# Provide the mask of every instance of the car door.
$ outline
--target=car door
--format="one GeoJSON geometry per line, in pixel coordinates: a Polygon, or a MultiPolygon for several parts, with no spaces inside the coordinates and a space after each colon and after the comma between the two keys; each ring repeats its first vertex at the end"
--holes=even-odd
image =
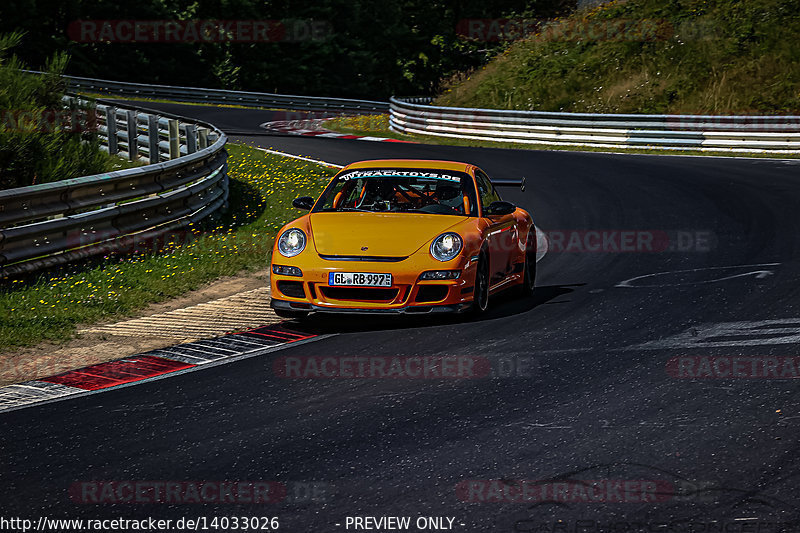
{"type": "Polygon", "coordinates": [[[501,200],[500,196],[485,173],[476,168],[475,175],[484,219],[488,221],[489,225],[487,236],[490,255],[490,270],[492,279],[491,284],[495,284],[502,280],[513,269],[514,248],[518,238],[518,229],[513,214],[487,216],[486,209],[492,202],[501,200]]]}

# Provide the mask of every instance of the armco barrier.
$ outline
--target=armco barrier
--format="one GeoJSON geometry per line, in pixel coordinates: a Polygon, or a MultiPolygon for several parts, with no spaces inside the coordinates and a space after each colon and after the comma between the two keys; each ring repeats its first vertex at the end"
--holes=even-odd
{"type": "Polygon", "coordinates": [[[458,108],[427,105],[431,99],[423,98],[392,98],[390,102],[390,127],[394,132],[518,143],[609,148],[656,148],[662,150],[686,150],[754,153],[800,153],[800,116],[702,116],[568,113],[458,108]]]}
{"type": "MultiPolygon", "coordinates": [[[[64,76],[68,83],[70,91],[130,97],[168,99],[183,102],[232,105],[286,109],[335,111],[385,112],[389,111],[389,103],[377,101],[264,93],[215,89],[131,83],[70,76],[64,76]]],[[[36,71],[26,71],[35,74],[41,74],[36,71]]]]}
{"type": "Polygon", "coordinates": [[[264,107],[351,112],[390,112],[390,129],[402,133],[529,144],[607,148],[629,148],[669,150],[791,154],[800,152],[800,116],[749,116],[598,114],[457,108],[426,105],[431,98],[392,98],[389,103],[374,101],[286,95],[131,83],[66,76],[71,90],[125,96],[173,99],[179,101],[264,107]]]}
{"type": "Polygon", "coordinates": [[[226,203],[228,195],[226,136],[212,125],[172,115],[158,116],[131,108],[114,107],[98,104],[101,143],[111,152],[127,155],[130,159],[145,158],[155,163],[146,166],[56,182],[0,191],[0,277],[18,274],[96,254],[102,254],[130,248],[132,241],[153,238],[185,227],[210,215],[226,203]]]}

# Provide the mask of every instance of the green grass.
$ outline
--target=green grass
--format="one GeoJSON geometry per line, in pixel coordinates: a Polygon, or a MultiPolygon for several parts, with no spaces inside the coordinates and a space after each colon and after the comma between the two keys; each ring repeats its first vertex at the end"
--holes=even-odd
{"type": "Polygon", "coordinates": [[[389,129],[389,114],[369,114],[367,115],[348,116],[333,118],[325,121],[322,125],[325,129],[328,129],[342,133],[357,135],[386,137],[404,140],[412,140],[411,136],[399,134],[394,132],[389,129]]]}
{"type": "Polygon", "coordinates": [[[108,171],[115,171],[129,169],[147,165],[148,163],[141,160],[131,161],[124,157],[117,155],[106,154],[108,159],[107,164],[108,171]]]}
{"type": "Polygon", "coordinates": [[[436,101],[437,105],[506,109],[606,113],[613,112],[689,114],[794,114],[800,112],[800,13],[796,0],[617,0],[591,10],[579,12],[524,40],[515,43],[483,68],[455,80],[436,101]],[[656,30],[643,32],[647,38],[640,40],[604,38],[609,22],[614,21],[633,21],[640,28],[651,22],[656,30]],[[595,29],[594,37],[580,36],[581,29],[595,29]]]}
{"type": "Polygon", "coordinates": [[[389,129],[388,115],[364,115],[360,116],[335,118],[325,121],[324,127],[333,131],[355,135],[378,136],[426,144],[477,147],[484,147],[535,150],[546,150],[596,152],[606,153],[610,152],[635,154],[743,157],[770,158],[784,159],[800,157],[800,154],[735,153],[720,151],[666,150],[638,148],[605,148],[585,146],[562,146],[543,144],[513,143],[486,140],[464,139],[436,136],[399,134],[389,129]]]}
{"type": "Polygon", "coordinates": [[[229,144],[230,210],[216,220],[196,226],[186,233],[145,252],[113,255],[24,278],[0,281],[0,351],[44,341],[63,341],[74,335],[76,326],[126,316],[147,305],[181,295],[219,277],[265,268],[269,263],[269,255],[276,232],[285,223],[303,213],[291,206],[291,200],[300,195],[318,195],[333,173],[333,169],[307,162],[266,153],[248,146],[229,144]]]}

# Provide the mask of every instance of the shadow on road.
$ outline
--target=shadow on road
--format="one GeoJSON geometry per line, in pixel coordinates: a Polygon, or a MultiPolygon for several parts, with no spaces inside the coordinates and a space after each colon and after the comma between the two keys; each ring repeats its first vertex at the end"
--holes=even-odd
{"type": "Polygon", "coordinates": [[[541,305],[568,302],[554,302],[556,298],[570,293],[584,284],[538,286],[531,297],[519,297],[510,290],[493,295],[490,300],[490,308],[483,316],[473,317],[467,314],[384,315],[344,315],[319,313],[310,315],[307,319],[289,321],[285,323],[291,329],[312,334],[325,334],[404,329],[413,329],[470,323],[509,317],[528,312],[541,305]]]}

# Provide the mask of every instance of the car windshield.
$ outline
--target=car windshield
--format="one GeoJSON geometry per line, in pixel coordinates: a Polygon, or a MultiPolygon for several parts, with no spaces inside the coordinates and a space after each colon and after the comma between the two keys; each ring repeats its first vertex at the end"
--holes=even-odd
{"type": "Polygon", "coordinates": [[[379,168],[347,171],[336,177],[328,186],[317,203],[316,212],[406,212],[468,216],[476,216],[475,192],[472,178],[468,174],[460,172],[425,169],[399,169],[379,168]]]}

